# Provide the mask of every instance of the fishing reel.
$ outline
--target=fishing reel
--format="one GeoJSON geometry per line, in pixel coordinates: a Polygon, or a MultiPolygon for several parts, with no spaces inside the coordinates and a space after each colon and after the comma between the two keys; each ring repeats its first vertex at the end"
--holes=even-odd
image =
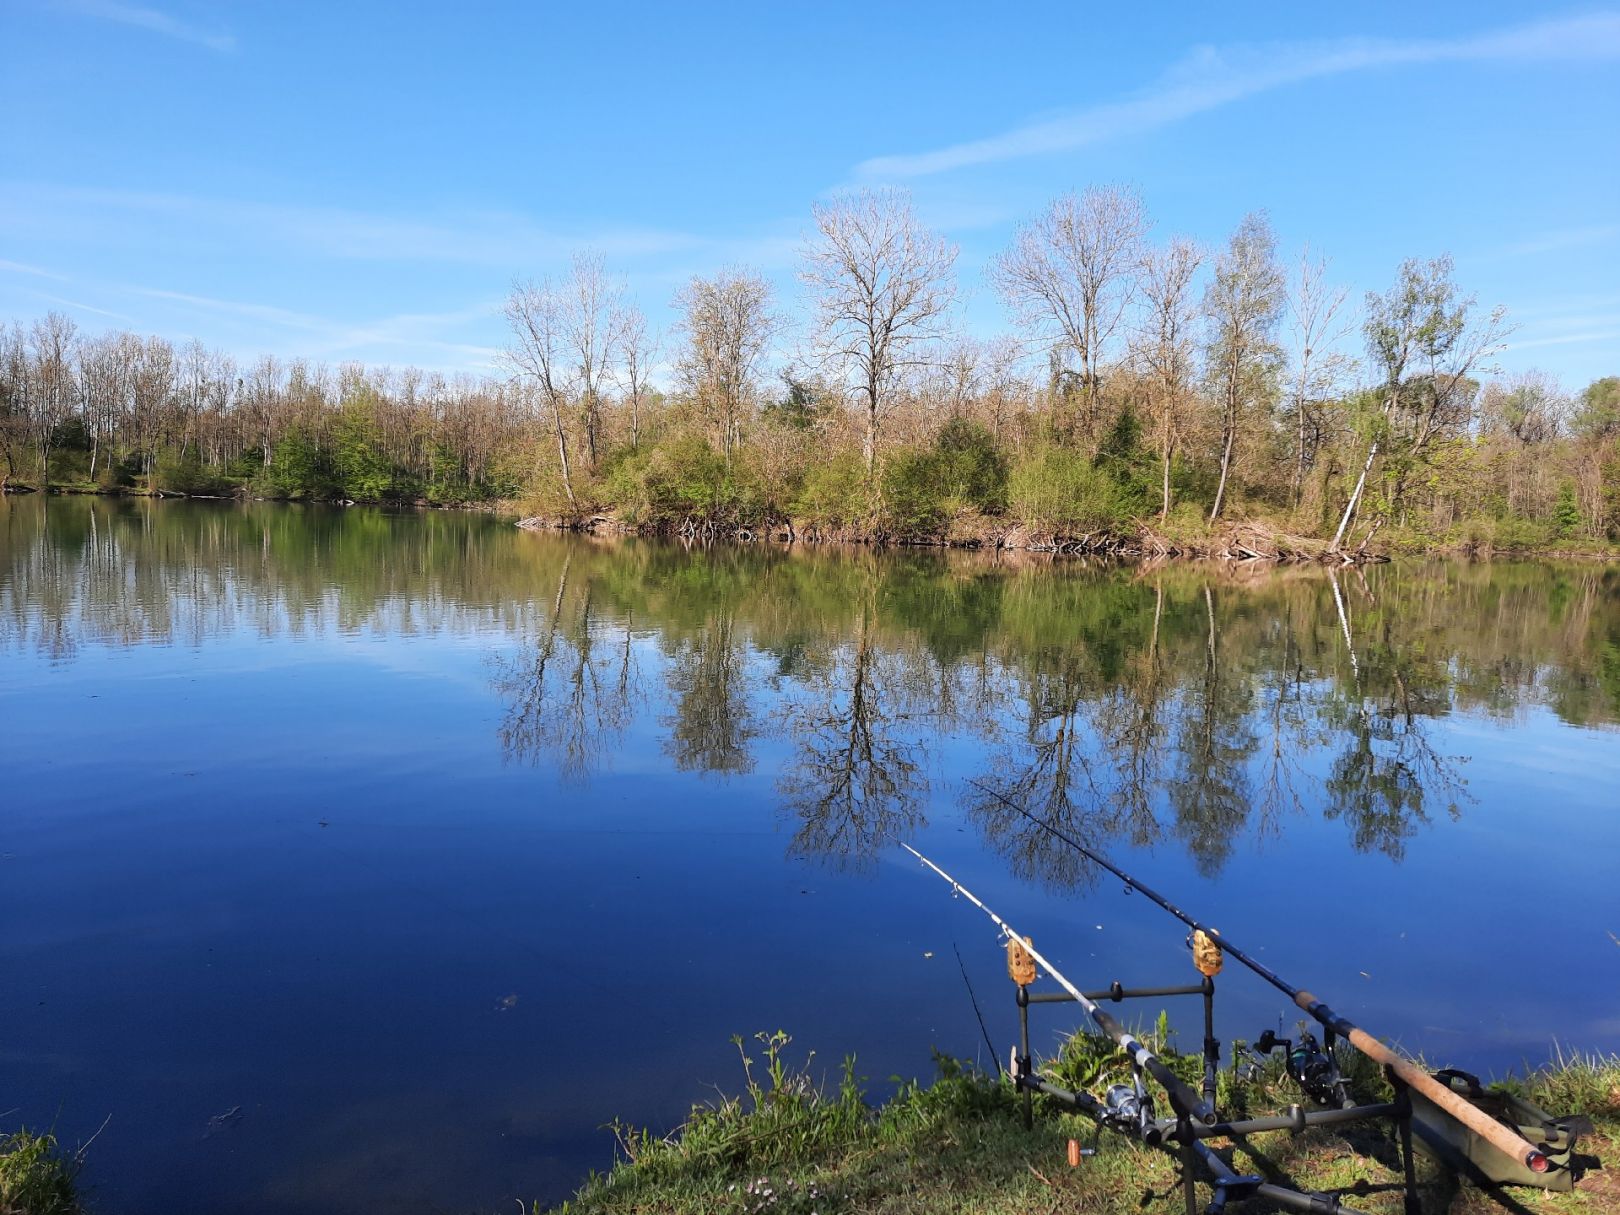
{"type": "Polygon", "coordinates": [[[1299,1037],[1294,1040],[1279,1038],[1269,1028],[1255,1041],[1254,1050],[1263,1056],[1271,1053],[1280,1047],[1285,1051],[1285,1070],[1308,1096],[1323,1105],[1345,1105],[1348,1095],[1334,1058],[1324,1050],[1313,1034],[1302,1030],[1299,1037]]]}
{"type": "Polygon", "coordinates": [[[1151,1145],[1156,1144],[1161,1136],[1155,1119],[1152,1100],[1142,1087],[1140,1076],[1135,1076],[1132,1084],[1115,1083],[1105,1091],[1103,1106],[1103,1120],[1113,1129],[1138,1136],[1151,1145]]]}

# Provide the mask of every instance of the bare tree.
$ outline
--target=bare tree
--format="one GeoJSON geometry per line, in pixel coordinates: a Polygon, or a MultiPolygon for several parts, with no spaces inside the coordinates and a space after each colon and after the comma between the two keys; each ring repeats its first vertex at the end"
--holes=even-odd
{"type": "Polygon", "coordinates": [[[1151,251],[1143,260],[1141,278],[1147,320],[1139,341],[1139,357],[1149,380],[1150,417],[1161,462],[1161,522],[1167,517],[1171,504],[1171,467],[1182,436],[1193,380],[1194,360],[1192,283],[1204,256],[1195,243],[1179,237],[1161,249],[1151,251]]]}
{"type": "Polygon", "coordinates": [[[694,277],[676,296],[676,305],[684,312],[681,327],[687,343],[677,368],[684,387],[708,419],[729,462],[739,442],[744,411],[754,398],[756,372],[778,324],[771,311],[771,287],[763,278],[742,268],[726,270],[710,279],[694,277]]]}
{"type": "Polygon", "coordinates": [[[1029,387],[1020,376],[1019,369],[1026,355],[1022,345],[1014,336],[1002,335],[984,344],[981,375],[983,407],[992,433],[998,443],[1007,439],[1013,411],[1030,400],[1029,387]]]}
{"type": "Polygon", "coordinates": [[[1539,369],[1531,369],[1513,375],[1504,382],[1494,382],[1486,388],[1481,398],[1481,424],[1487,431],[1505,434],[1526,447],[1545,443],[1558,435],[1567,422],[1571,409],[1568,396],[1554,377],[1539,369]]]}
{"type": "Polygon", "coordinates": [[[1219,519],[1225,500],[1238,435],[1248,415],[1273,396],[1281,354],[1273,338],[1284,300],[1284,277],[1275,259],[1275,238],[1263,213],[1252,213],[1243,219],[1223,252],[1216,258],[1213,277],[1205,293],[1204,309],[1209,328],[1207,368],[1220,413],[1221,435],[1220,475],[1209,520],[1219,519]]]}
{"type": "Polygon", "coordinates": [[[29,430],[38,456],[42,486],[49,478],[49,453],[56,440],[57,427],[71,415],[76,389],[72,354],[78,331],[74,322],[62,313],[53,311],[34,323],[31,332],[32,357],[29,430]]]}
{"type": "Polygon", "coordinates": [[[954,268],[957,250],[921,224],[906,193],[887,191],[860,191],[813,209],[819,238],[805,250],[802,278],[817,297],[817,343],[824,358],[850,378],[865,411],[863,450],[868,480],[874,478],[880,421],[900,377],[927,362],[926,345],[942,335],[944,318],[955,297],[954,268]]]}
{"type": "Polygon", "coordinates": [[[984,360],[985,352],[983,344],[970,336],[959,335],[948,342],[939,362],[941,395],[945,402],[949,418],[953,421],[961,417],[978,394],[981,386],[980,364],[984,360]]]}
{"type": "Polygon", "coordinates": [[[660,335],[649,333],[646,317],[637,306],[629,305],[621,309],[614,323],[619,343],[620,354],[617,376],[622,398],[629,414],[631,448],[639,447],[644,412],[650,393],[650,375],[660,344],[660,335]]]}
{"type": "Polygon", "coordinates": [[[575,254],[570,276],[561,289],[563,334],[573,360],[572,377],[575,382],[589,467],[596,469],[602,444],[602,390],[617,343],[616,322],[621,316],[622,288],[605,277],[603,257],[596,253],[575,254]]]}
{"type": "Polygon", "coordinates": [[[1289,307],[1294,348],[1294,377],[1290,404],[1295,428],[1295,455],[1291,497],[1296,508],[1300,505],[1305,472],[1312,463],[1326,430],[1320,404],[1331,397],[1355,363],[1331,348],[1348,334],[1353,322],[1343,306],[1347,297],[1347,289],[1327,287],[1325,277],[1328,263],[1326,257],[1313,259],[1308,247],[1302,254],[1290,287],[1289,307]]]}
{"type": "MultiPolygon", "coordinates": [[[[1134,292],[1141,243],[1149,225],[1139,194],[1124,187],[1105,186],[1059,197],[1042,216],[1020,227],[1011,246],[992,263],[991,278],[1024,323],[1073,352],[1079,360],[1082,412],[1078,426],[1089,440],[1099,428],[1101,408],[1101,365],[1108,345],[1134,292]]],[[[1067,417],[1059,424],[1072,433],[1075,420],[1067,417]]]]}
{"type": "Polygon", "coordinates": [[[568,360],[570,356],[564,297],[551,282],[515,284],[503,308],[515,340],[503,353],[507,362],[529,387],[538,392],[548,411],[556,444],[561,475],[570,508],[577,511],[578,503],[572,478],[565,410],[568,403],[568,360]]]}
{"type": "Polygon", "coordinates": [[[30,411],[31,382],[26,338],[20,326],[14,323],[9,326],[0,326],[0,447],[4,453],[6,468],[0,475],[0,493],[17,473],[17,452],[27,442],[30,411]]]}

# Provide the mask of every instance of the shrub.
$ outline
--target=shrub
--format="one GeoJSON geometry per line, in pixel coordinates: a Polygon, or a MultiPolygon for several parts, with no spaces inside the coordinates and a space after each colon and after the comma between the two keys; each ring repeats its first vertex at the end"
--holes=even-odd
{"type": "Polygon", "coordinates": [[[1554,509],[1554,521],[1559,537],[1565,539],[1574,537],[1580,529],[1583,518],[1576,500],[1574,485],[1565,481],[1560,487],[1558,496],[1554,509]]]}
{"type": "Polygon", "coordinates": [[[808,522],[828,526],[844,526],[869,520],[874,514],[872,497],[867,483],[863,459],[854,451],[834,451],[828,458],[813,464],[807,469],[801,491],[795,504],[795,514],[808,522]]]}
{"type": "Polygon", "coordinates": [[[914,450],[895,452],[886,461],[882,479],[884,517],[893,527],[902,532],[924,532],[937,529],[944,519],[946,494],[939,475],[939,462],[934,452],[914,450]]]}
{"type": "Polygon", "coordinates": [[[1093,530],[1119,525],[1129,519],[1116,482],[1106,473],[1074,450],[1048,445],[1034,449],[1013,469],[1009,479],[1009,497],[1012,513],[1026,522],[1059,531],[1070,529],[1093,530]]]}
{"type": "Polygon", "coordinates": [[[1001,513],[1007,506],[1008,472],[1006,462],[992,434],[982,425],[962,419],[953,419],[941,430],[934,443],[933,473],[945,498],[954,498],[986,513],[1001,513]]]}
{"type": "Polygon", "coordinates": [[[232,492],[234,486],[217,471],[204,466],[196,452],[192,450],[184,457],[168,452],[157,463],[151,479],[152,487],[170,492],[191,495],[226,496],[232,492]]]}

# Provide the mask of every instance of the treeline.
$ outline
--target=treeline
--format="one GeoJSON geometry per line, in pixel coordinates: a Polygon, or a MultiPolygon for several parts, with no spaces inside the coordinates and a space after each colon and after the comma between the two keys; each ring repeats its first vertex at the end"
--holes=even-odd
{"type": "Polygon", "coordinates": [[[1512,329],[1502,311],[1483,312],[1455,281],[1450,259],[1410,260],[1357,308],[1309,250],[1285,263],[1264,214],[1253,214],[1216,250],[1179,238],[1155,243],[1141,199],[1128,190],[1103,186],[1061,198],[1023,226],[986,272],[1015,325],[1003,337],[976,339],[957,329],[957,251],[920,222],[903,193],[866,191],[817,206],[801,266],[803,317],[788,317],[764,276],[743,267],[693,279],[675,295],[676,326],[656,335],[597,256],[579,255],[565,277],[515,287],[504,307],[511,335],[502,374],[478,380],[262,360],[245,369],[212,352],[124,334],[84,337],[60,314],[0,334],[0,434],[8,477],[265,496],[449,502],[520,496],[529,511],[569,523],[608,513],[626,524],[665,529],[791,529],[865,537],[991,539],[1018,527],[1064,535],[1149,525],[1172,536],[1197,535],[1234,516],[1349,547],[1380,531],[1418,543],[1500,547],[1569,546],[1620,539],[1620,375],[1572,391],[1539,371],[1497,377],[1493,362],[1512,329]]]}
{"type": "Polygon", "coordinates": [[[194,495],[453,504],[512,496],[522,487],[533,420],[525,415],[525,399],[502,380],[346,365],[337,367],[265,357],[245,366],[194,341],[179,348],[164,339],[127,333],[83,334],[68,317],[54,312],[30,325],[0,328],[0,478],[16,483],[40,482],[82,490],[151,490],[194,495]]]}

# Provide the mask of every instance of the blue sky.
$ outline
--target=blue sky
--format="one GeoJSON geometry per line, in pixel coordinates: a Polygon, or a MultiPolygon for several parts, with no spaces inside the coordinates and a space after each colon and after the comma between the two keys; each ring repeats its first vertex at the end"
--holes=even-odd
{"type": "Polygon", "coordinates": [[[484,369],[504,339],[498,304],[513,279],[556,272],[575,248],[599,249],[660,327],[670,323],[669,298],[686,277],[740,262],[765,271],[794,309],[794,263],[814,201],[845,185],[906,185],[923,215],[960,246],[964,326],[986,336],[1011,325],[982,274],[1015,225],[1060,192],[1106,181],[1136,185],[1155,220],[1154,234],[1220,242],[1248,209],[1267,208],[1289,257],[1309,241],[1353,294],[1386,285],[1402,257],[1452,252],[1463,284],[1520,324],[1504,366],[1548,368],[1573,388],[1620,366],[1620,9],[1496,3],[986,5],[413,3],[214,0],[0,0],[1,96],[8,154],[0,171],[0,318],[28,318],[57,307],[85,326],[198,337],[242,356],[262,353],[484,369]]]}

